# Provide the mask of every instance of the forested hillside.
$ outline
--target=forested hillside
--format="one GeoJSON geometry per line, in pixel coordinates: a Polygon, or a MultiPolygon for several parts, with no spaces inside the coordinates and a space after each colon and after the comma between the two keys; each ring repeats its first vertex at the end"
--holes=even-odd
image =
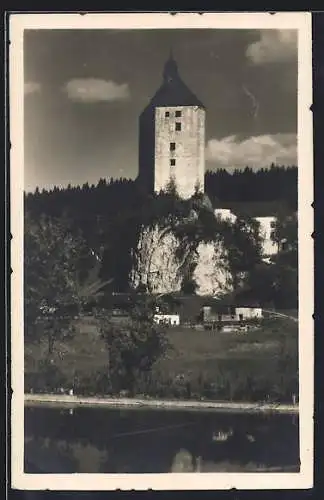
{"type": "MultiPolygon", "coordinates": [[[[230,173],[224,169],[220,169],[214,172],[207,171],[205,177],[205,190],[214,205],[232,205],[245,203],[248,205],[252,203],[270,205],[274,202],[283,202],[292,210],[297,210],[297,166],[281,167],[272,165],[269,169],[261,169],[255,172],[248,167],[244,170],[236,170],[230,173]]],[[[37,188],[35,192],[26,194],[26,208],[35,213],[44,213],[54,216],[60,216],[65,212],[72,211],[84,215],[89,214],[103,215],[114,214],[132,207],[138,200],[139,194],[136,189],[136,183],[132,180],[122,178],[118,179],[100,179],[97,185],[90,185],[86,183],[81,186],[73,186],[69,185],[65,188],[54,187],[50,190],[41,190],[37,188]]]]}
{"type": "MultiPolygon", "coordinates": [[[[190,233],[181,236],[182,241],[187,241],[189,236],[195,238],[190,243],[190,248],[194,245],[213,243],[217,240],[216,233],[220,233],[225,240],[227,232],[214,227],[215,223],[214,218],[209,216],[211,205],[205,210],[203,206],[195,207],[195,200],[182,201],[172,193],[148,196],[141,192],[136,182],[122,178],[117,180],[100,179],[97,185],[70,186],[59,189],[37,191],[25,195],[25,208],[30,220],[38,221],[43,216],[62,221],[71,232],[82,236],[87,247],[97,257],[100,279],[105,280],[112,280],[114,291],[126,291],[130,285],[130,274],[134,266],[134,256],[138,251],[138,242],[144,228],[161,222],[163,232],[163,220],[170,221],[170,216],[178,221],[185,221],[192,209],[198,208],[198,221],[194,224],[179,226],[190,233]]],[[[231,174],[223,170],[206,173],[206,183],[205,190],[214,207],[230,207],[239,216],[238,225],[251,225],[251,217],[263,215],[276,215],[282,218],[295,212],[297,199],[297,167],[283,168],[274,166],[255,172],[248,168],[243,171],[235,171],[231,174]]],[[[233,226],[227,239],[226,247],[233,248],[232,264],[235,268],[235,273],[247,270],[241,269],[243,260],[237,255],[251,255],[247,250],[245,241],[239,242],[240,238],[232,236],[233,226]]],[[[249,263],[250,270],[257,262],[253,256],[253,265],[249,263]]]]}

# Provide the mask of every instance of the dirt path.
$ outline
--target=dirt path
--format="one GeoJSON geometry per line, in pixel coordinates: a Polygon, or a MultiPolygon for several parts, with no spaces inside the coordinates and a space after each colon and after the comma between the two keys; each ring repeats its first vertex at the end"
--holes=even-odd
{"type": "Polygon", "coordinates": [[[96,407],[138,409],[159,409],[182,410],[188,410],[192,411],[197,410],[204,411],[209,410],[221,412],[242,413],[269,413],[273,412],[278,413],[298,414],[299,410],[298,405],[267,403],[232,402],[196,401],[181,401],[163,400],[122,398],[88,397],[81,397],[73,395],[31,394],[25,394],[25,406],[37,406],[41,405],[54,406],[67,406],[72,407],[81,406],[96,407]]]}
{"type": "Polygon", "coordinates": [[[264,312],[271,314],[275,316],[286,318],[291,320],[297,323],[298,323],[298,318],[288,315],[281,313],[279,313],[275,311],[263,309],[264,312]]]}

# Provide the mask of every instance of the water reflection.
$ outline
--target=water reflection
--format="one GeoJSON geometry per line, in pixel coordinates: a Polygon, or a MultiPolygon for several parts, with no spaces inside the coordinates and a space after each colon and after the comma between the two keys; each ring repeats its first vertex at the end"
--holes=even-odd
{"type": "Polygon", "coordinates": [[[241,415],[171,411],[75,409],[72,413],[68,410],[29,408],[25,410],[25,472],[34,473],[148,473],[171,472],[195,472],[292,471],[299,471],[298,418],[289,416],[273,416],[241,415]]]}
{"type": "Polygon", "coordinates": [[[171,472],[177,473],[182,472],[195,472],[197,468],[194,463],[195,461],[193,456],[189,451],[182,449],[180,449],[178,453],[175,456],[173,460],[171,468],[171,472]]]}

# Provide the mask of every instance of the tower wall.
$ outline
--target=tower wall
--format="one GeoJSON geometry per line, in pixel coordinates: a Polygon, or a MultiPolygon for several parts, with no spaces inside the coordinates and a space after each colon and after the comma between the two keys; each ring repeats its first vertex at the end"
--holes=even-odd
{"type": "Polygon", "coordinates": [[[154,169],[154,188],[155,192],[159,192],[167,187],[171,178],[175,182],[179,195],[184,198],[188,198],[192,196],[198,186],[200,192],[204,192],[205,147],[205,110],[197,106],[186,106],[168,107],[164,106],[155,108],[154,169]],[[181,130],[176,130],[176,123],[181,124],[181,130]],[[174,151],[170,146],[171,142],[175,144],[174,151]],[[176,112],[180,112],[181,116],[176,117],[176,112]],[[171,165],[171,161],[176,164],[171,165]]]}
{"type": "Polygon", "coordinates": [[[154,193],[155,161],[155,117],[154,108],[147,108],[141,115],[139,121],[139,173],[138,178],[139,184],[144,191],[148,193],[154,193]]]}

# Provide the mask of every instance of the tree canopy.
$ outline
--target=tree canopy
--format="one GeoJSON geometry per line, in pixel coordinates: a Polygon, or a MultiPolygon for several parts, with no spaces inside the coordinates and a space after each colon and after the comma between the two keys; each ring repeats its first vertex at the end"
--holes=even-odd
{"type": "MultiPolygon", "coordinates": [[[[244,211],[244,204],[264,205],[264,200],[278,205],[283,201],[287,208],[283,214],[283,219],[296,208],[297,184],[297,168],[293,166],[286,168],[272,165],[267,169],[261,169],[257,171],[247,168],[243,171],[235,170],[231,173],[222,169],[212,172],[206,172],[205,185],[207,197],[197,191],[191,200],[181,200],[171,184],[165,193],[146,195],[140,191],[136,182],[128,179],[100,179],[96,186],[85,183],[82,187],[78,186],[39,191],[25,195],[25,207],[33,221],[38,221],[43,215],[55,219],[68,219],[72,233],[81,235],[88,249],[92,249],[100,258],[100,279],[104,281],[112,280],[111,289],[115,291],[127,291],[129,287],[129,277],[140,233],[143,226],[152,226],[158,222],[172,228],[182,242],[182,247],[190,244],[193,250],[199,243],[225,239],[233,274],[239,279],[240,274],[260,262],[260,241],[255,223],[248,210],[244,211]],[[234,206],[238,217],[235,224],[230,227],[227,223],[215,220],[213,213],[213,206],[234,206]],[[239,210],[235,204],[240,204],[239,210]]],[[[276,241],[281,238],[281,232],[287,233],[290,225],[276,228],[276,241]]],[[[184,283],[185,289],[193,291],[195,286],[187,274],[184,283]]],[[[280,259],[286,259],[298,254],[292,249],[292,255],[287,252],[280,259]]]]}
{"type": "Polygon", "coordinates": [[[143,295],[134,295],[132,306],[127,319],[118,323],[112,321],[106,311],[96,311],[96,317],[99,323],[99,329],[107,347],[107,374],[110,386],[113,391],[120,391],[126,389],[133,395],[137,383],[139,379],[148,377],[155,362],[164,355],[169,345],[165,335],[163,327],[155,324],[153,320],[155,301],[143,295]]]}
{"type": "Polygon", "coordinates": [[[25,334],[30,337],[37,338],[38,332],[37,324],[41,323],[40,329],[48,332],[49,351],[52,350],[54,340],[69,329],[71,317],[78,313],[84,302],[89,299],[89,290],[93,293],[95,287],[90,287],[90,280],[93,286],[93,274],[91,278],[91,271],[95,273],[95,260],[81,235],[72,231],[69,221],[65,218],[58,220],[43,214],[37,221],[26,211],[24,227],[24,264],[25,334]]]}

